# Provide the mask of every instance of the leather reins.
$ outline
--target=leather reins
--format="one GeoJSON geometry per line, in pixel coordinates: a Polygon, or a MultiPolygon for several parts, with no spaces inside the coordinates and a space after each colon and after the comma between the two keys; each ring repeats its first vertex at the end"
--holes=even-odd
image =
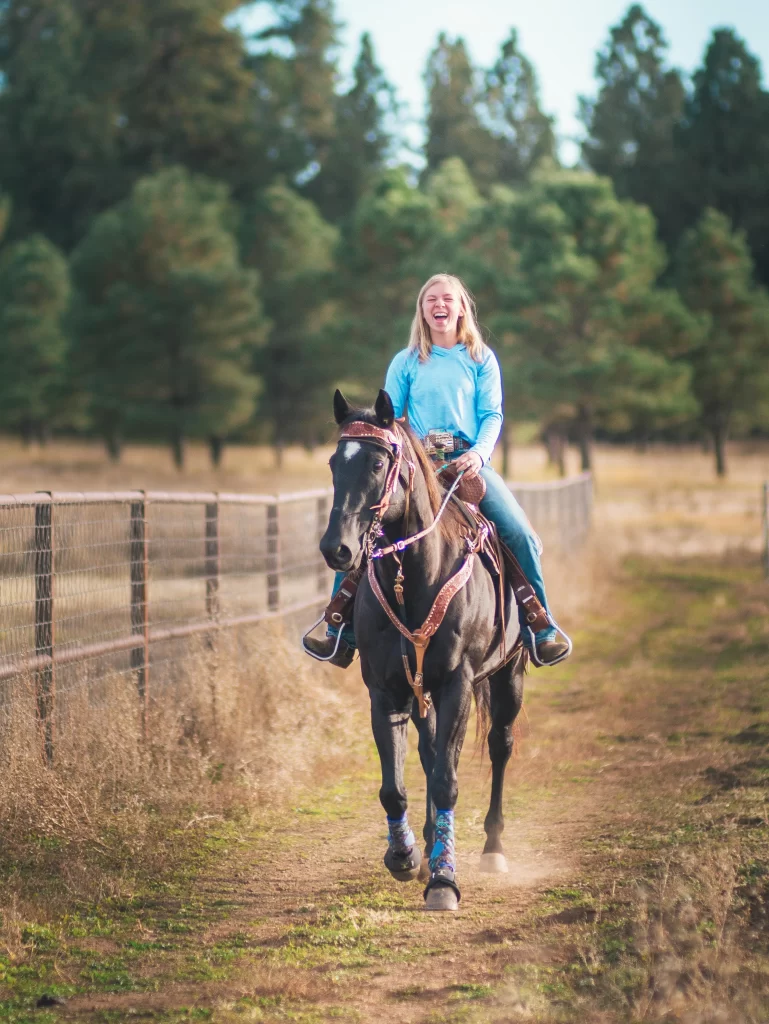
{"type": "MultiPolygon", "coordinates": [[[[399,553],[435,529],[462,477],[459,473],[430,525],[417,533],[383,548],[375,548],[376,541],[382,535],[381,520],[390,504],[401,473],[404,445],[409,442],[397,432],[368,423],[357,421],[343,427],[339,440],[363,440],[375,443],[389,454],[392,464],[386,479],[383,496],[377,505],[372,506],[375,514],[364,541],[364,547],[368,560],[368,579],[373,592],[384,611],[401,636],[401,651],[406,677],[418,701],[420,717],[425,718],[432,703],[430,695],[424,692],[423,679],[424,656],[432,637],[441,625],[452,599],[466,584],[471,577],[476,553],[485,542],[488,531],[478,526],[474,537],[466,537],[466,553],[461,567],[441,588],[424,623],[417,630],[411,631],[405,622],[404,577],[399,553]],[[398,615],[393,610],[382,589],[375,572],[375,560],[392,554],[398,565],[394,586],[398,615]],[[416,672],[412,674],[406,641],[415,646],[416,672]]],[[[407,460],[409,468],[409,478],[405,493],[404,527],[408,529],[411,496],[416,468],[415,462],[407,460]]]]}

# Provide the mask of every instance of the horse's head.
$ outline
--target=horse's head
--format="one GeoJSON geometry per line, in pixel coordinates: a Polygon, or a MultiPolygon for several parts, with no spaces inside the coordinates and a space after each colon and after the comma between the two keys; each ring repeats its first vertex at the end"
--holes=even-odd
{"type": "Polygon", "coordinates": [[[405,501],[404,488],[398,488],[399,475],[409,470],[401,458],[404,435],[396,425],[392,402],[386,391],[380,390],[373,410],[354,410],[338,389],[334,396],[334,412],[336,421],[342,429],[336,451],[330,462],[333,475],[334,499],[327,529],[320,543],[320,550],[330,568],[347,571],[358,564],[366,536],[378,511],[382,521],[396,520],[402,514],[405,501]]]}

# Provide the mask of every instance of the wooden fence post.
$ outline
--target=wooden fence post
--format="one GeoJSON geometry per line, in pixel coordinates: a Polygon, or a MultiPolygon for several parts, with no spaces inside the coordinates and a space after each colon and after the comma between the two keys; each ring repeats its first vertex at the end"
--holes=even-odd
{"type": "Polygon", "coordinates": [[[220,612],[219,590],[220,586],[220,551],[219,528],[219,504],[218,497],[216,502],[205,504],[205,566],[206,588],[206,612],[208,617],[213,620],[217,620],[220,612]]]}
{"type": "Polygon", "coordinates": [[[279,504],[276,502],[267,506],[267,600],[268,610],[272,612],[278,611],[280,607],[280,542],[279,519],[279,504]]]}
{"type": "Polygon", "coordinates": [[[44,759],[48,764],[52,764],[54,753],[54,717],[55,695],[54,644],[54,560],[53,500],[49,492],[49,502],[35,504],[35,654],[49,658],[49,663],[36,671],[36,698],[37,712],[41,733],[44,759]]]}
{"type": "MultiPolygon", "coordinates": [[[[328,500],[325,496],[317,499],[317,538],[319,543],[326,530],[328,523],[328,500]]],[[[327,567],[323,558],[319,552],[317,566],[317,588],[318,594],[324,594],[328,589],[327,567]]]]}
{"type": "MultiPolygon", "coordinates": [[[[211,622],[218,622],[220,615],[220,544],[219,521],[219,503],[217,494],[215,502],[205,504],[205,568],[206,590],[206,613],[211,622]]],[[[206,646],[214,653],[214,661],[209,670],[209,684],[211,699],[211,709],[214,734],[218,734],[218,706],[217,679],[218,675],[217,638],[217,630],[212,630],[205,635],[206,646]]]]}
{"type": "Polygon", "coordinates": [[[763,551],[764,569],[765,577],[769,580],[769,481],[765,481],[762,489],[763,499],[763,551]]]}
{"type": "Polygon", "coordinates": [[[146,499],[139,502],[132,502],[130,508],[130,531],[131,633],[143,638],[142,646],[131,649],[131,666],[136,672],[137,689],[139,700],[142,737],[146,740],[148,731],[149,687],[149,618],[148,595],[148,533],[146,517],[146,499]]]}

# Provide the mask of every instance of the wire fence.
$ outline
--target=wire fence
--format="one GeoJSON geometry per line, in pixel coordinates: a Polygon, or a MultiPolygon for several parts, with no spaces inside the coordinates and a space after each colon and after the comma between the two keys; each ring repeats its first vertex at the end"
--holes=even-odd
{"type": "MultiPolygon", "coordinates": [[[[7,682],[23,677],[32,687],[45,758],[53,758],[56,731],[66,717],[67,694],[87,687],[90,700],[108,699],[109,687],[98,685],[119,675],[133,678],[145,731],[150,701],[173,673],[164,670],[175,663],[194,635],[211,644],[217,631],[296,613],[321,603],[329,593],[331,576],[317,548],[327,523],[332,491],[323,489],[276,496],[212,493],[140,492],[45,493],[0,495],[0,714],[8,710],[15,691],[7,682]]],[[[593,481],[585,475],[556,483],[510,485],[545,542],[572,548],[580,543],[590,528],[593,481]]]]}

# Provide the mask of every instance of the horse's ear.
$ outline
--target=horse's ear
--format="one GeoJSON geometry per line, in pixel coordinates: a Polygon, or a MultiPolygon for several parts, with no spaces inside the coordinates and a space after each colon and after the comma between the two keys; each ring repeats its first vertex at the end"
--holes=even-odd
{"type": "Polygon", "coordinates": [[[341,425],[349,416],[353,410],[338,388],[336,389],[333,400],[334,416],[338,425],[341,425]]]}
{"type": "Polygon", "coordinates": [[[380,389],[375,405],[375,413],[378,421],[383,427],[388,428],[392,427],[395,417],[392,401],[387,391],[380,389]]]}

